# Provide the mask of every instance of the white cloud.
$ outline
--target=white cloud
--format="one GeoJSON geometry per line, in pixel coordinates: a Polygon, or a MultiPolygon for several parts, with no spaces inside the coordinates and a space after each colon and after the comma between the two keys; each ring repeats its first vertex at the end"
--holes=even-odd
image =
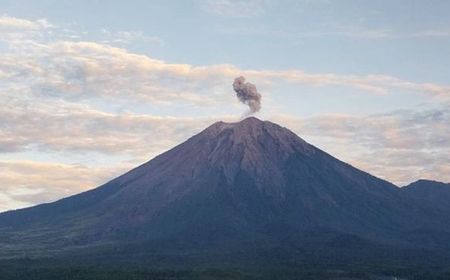
{"type": "MultiPolygon", "coordinates": [[[[7,159],[0,160],[0,187],[0,209],[8,209],[56,199],[97,185],[124,170],[124,166],[106,165],[102,168],[58,163],[47,164],[37,161],[8,159],[8,155],[38,151],[50,155],[62,152],[90,156],[98,153],[120,155],[134,163],[144,161],[174,146],[218,119],[231,121],[232,117],[220,115],[200,118],[137,114],[129,103],[163,106],[177,104],[187,104],[196,110],[230,105],[234,100],[230,85],[233,78],[242,74],[259,85],[286,83],[317,87],[330,87],[339,86],[356,89],[363,94],[400,94],[404,92],[417,92],[430,97],[437,104],[447,102],[450,96],[450,86],[428,83],[417,83],[383,75],[341,75],[330,73],[308,73],[298,69],[273,71],[267,70],[241,69],[230,64],[198,66],[167,62],[98,42],[74,41],[68,38],[79,38],[75,34],[59,29],[44,21],[30,21],[7,17],[0,17],[0,28],[8,29],[8,35],[0,38],[9,48],[0,55],[0,156],[7,159]],[[122,104],[124,109],[119,113],[107,110],[98,104],[122,104]],[[55,29],[50,37],[47,29],[55,29]]],[[[447,157],[450,139],[448,106],[440,110],[419,112],[407,111],[363,117],[349,116],[321,116],[301,120],[286,116],[274,118],[326,150],[370,172],[398,183],[405,183],[421,176],[449,181],[447,157]]],[[[122,34],[126,41],[137,34],[122,34]]],[[[263,97],[270,98],[270,92],[263,97]]]]}
{"type": "MultiPolygon", "coordinates": [[[[259,84],[266,84],[272,82],[281,82],[294,83],[314,87],[321,86],[325,87],[342,86],[373,94],[391,94],[405,92],[418,92],[447,99],[450,97],[450,86],[428,83],[415,83],[384,75],[341,75],[330,73],[308,73],[298,69],[277,71],[241,69],[229,64],[196,66],[187,64],[170,63],[144,55],[132,53],[125,49],[95,42],[67,40],[65,29],[57,29],[49,35],[46,30],[52,25],[44,21],[30,21],[7,17],[2,17],[3,21],[15,26],[27,26],[33,30],[32,34],[16,30],[0,40],[9,47],[7,51],[0,54],[0,92],[7,92],[13,96],[18,89],[35,97],[49,97],[65,99],[71,101],[98,98],[110,101],[134,101],[168,105],[181,103],[204,107],[216,107],[230,102],[233,97],[230,93],[230,82],[235,76],[243,74],[259,84]],[[45,30],[41,32],[37,31],[41,26],[45,30]]],[[[118,37],[112,34],[110,40],[129,41],[144,34],[124,33],[118,37]]]]}
{"type": "MultiPolygon", "coordinates": [[[[48,154],[60,150],[88,154],[94,152],[109,154],[131,155],[134,159],[129,162],[111,162],[101,167],[86,166],[77,164],[46,163],[27,160],[0,160],[1,177],[0,210],[50,201],[97,186],[135,166],[137,162],[143,162],[163,151],[170,148],[196,133],[214,121],[214,119],[190,119],[129,115],[119,116],[96,111],[86,108],[68,108],[58,105],[55,112],[40,107],[28,112],[29,116],[3,111],[1,123],[11,128],[10,133],[17,139],[21,139],[23,143],[11,142],[16,145],[44,146],[48,154]],[[38,118],[41,122],[32,122],[38,118]],[[4,115],[11,115],[6,120],[4,115]]],[[[420,178],[437,179],[450,182],[448,155],[450,148],[450,133],[448,125],[450,118],[450,108],[444,107],[436,110],[420,111],[402,111],[386,114],[361,117],[342,115],[331,115],[302,119],[286,116],[273,116],[272,120],[289,128],[307,140],[339,158],[375,175],[403,185],[420,178]]],[[[4,146],[8,136],[2,135],[0,145],[4,146]]]]}
{"type": "Polygon", "coordinates": [[[204,119],[164,117],[126,113],[120,114],[113,114],[93,109],[85,105],[78,105],[60,101],[54,101],[50,103],[39,103],[29,104],[26,100],[12,99],[7,100],[0,98],[4,105],[0,109],[0,152],[7,153],[37,149],[45,151],[50,153],[54,151],[91,152],[96,152],[132,155],[136,157],[144,155],[148,158],[181,142],[211,123],[213,118],[204,119]]]}
{"type": "Polygon", "coordinates": [[[450,106],[446,104],[438,108],[419,111],[406,110],[383,114],[365,116],[361,117],[345,115],[325,115],[301,120],[284,116],[280,116],[275,118],[308,140],[341,159],[351,163],[364,170],[393,182],[401,186],[421,178],[435,179],[450,182],[450,174],[449,170],[450,162],[448,155],[450,147],[450,106]]]}
{"type": "Polygon", "coordinates": [[[0,168],[2,171],[0,179],[0,184],[2,188],[0,192],[0,212],[10,209],[29,206],[40,203],[54,201],[63,197],[82,192],[104,183],[128,170],[130,166],[125,165],[102,167],[96,167],[71,164],[51,163],[26,160],[0,160],[0,168]]]}
{"type": "Polygon", "coordinates": [[[34,21],[3,15],[4,16],[0,16],[0,30],[5,31],[16,31],[21,30],[19,31],[28,30],[36,30],[50,28],[55,26],[51,24],[45,19],[39,19],[34,21]]]}
{"type": "Polygon", "coordinates": [[[450,86],[406,81],[391,76],[373,75],[360,76],[355,75],[319,74],[306,73],[300,70],[271,71],[267,70],[244,70],[231,65],[220,65],[198,66],[169,63],[142,55],[131,53],[123,49],[91,42],[56,41],[45,44],[29,44],[20,52],[0,55],[0,82],[5,91],[11,92],[15,88],[27,86],[31,94],[38,96],[63,98],[69,100],[85,100],[99,97],[109,100],[133,100],[157,104],[166,104],[183,103],[198,106],[214,107],[231,101],[233,97],[229,94],[230,81],[237,75],[244,74],[257,83],[266,83],[272,81],[279,81],[310,86],[343,86],[374,94],[389,94],[400,92],[418,92],[446,99],[450,98],[450,86]]]}

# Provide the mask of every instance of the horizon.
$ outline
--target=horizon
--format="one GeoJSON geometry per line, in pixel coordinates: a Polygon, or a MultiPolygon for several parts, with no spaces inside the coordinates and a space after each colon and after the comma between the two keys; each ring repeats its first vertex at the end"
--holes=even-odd
{"type": "Polygon", "coordinates": [[[0,212],[53,201],[94,188],[172,148],[216,121],[232,122],[240,119],[249,109],[237,99],[232,80],[242,75],[262,94],[261,111],[249,117],[267,120],[289,129],[306,141],[344,162],[401,187],[420,179],[450,182],[450,163],[448,157],[450,146],[450,54],[446,51],[450,46],[450,20],[445,11],[450,10],[450,3],[445,1],[415,2],[411,4],[407,1],[373,3],[318,1],[217,1],[201,0],[165,2],[161,1],[94,1],[0,1],[0,100],[3,104],[0,115],[0,212]]]}

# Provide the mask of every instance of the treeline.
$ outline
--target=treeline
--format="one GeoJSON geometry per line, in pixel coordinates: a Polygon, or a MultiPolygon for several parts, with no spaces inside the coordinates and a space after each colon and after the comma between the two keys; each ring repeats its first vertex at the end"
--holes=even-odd
{"type": "Polygon", "coordinates": [[[269,280],[283,280],[312,279],[316,280],[327,279],[354,279],[391,280],[395,279],[402,280],[424,280],[428,279],[439,280],[450,280],[450,270],[445,268],[401,267],[377,266],[370,264],[361,265],[356,267],[340,267],[302,266],[287,268],[272,268],[240,270],[226,269],[204,269],[182,270],[159,270],[142,267],[120,266],[115,267],[97,266],[80,266],[74,267],[59,264],[53,265],[8,264],[4,265],[0,264],[0,280],[176,280],[226,280],[254,280],[258,279],[269,280]]]}
{"type": "Polygon", "coordinates": [[[8,266],[4,267],[0,267],[0,280],[90,280],[171,280],[178,279],[182,280],[223,279],[253,279],[241,273],[228,271],[216,270],[195,271],[181,270],[149,270],[142,268],[129,268],[125,267],[115,268],[109,268],[89,266],[81,267],[64,267],[59,266],[55,267],[48,266],[44,267],[31,267],[8,266]]]}

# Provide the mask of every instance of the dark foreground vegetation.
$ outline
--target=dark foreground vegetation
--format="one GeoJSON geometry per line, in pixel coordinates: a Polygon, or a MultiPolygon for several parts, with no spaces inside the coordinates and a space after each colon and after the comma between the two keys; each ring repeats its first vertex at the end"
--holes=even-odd
{"type": "Polygon", "coordinates": [[[65,264],[46,262],[36,262],[25,260],[26,261],[0,262],[0,280],[7,280],[91,280],[131,280],[158,279],[162,280],[171,279],[196,280],[233,279],[277,279],[281,280],[288,279],[312,279],[316,280],[325,279],[364,279],[385,280],[450,279],[450,268],[436,267],[404,266],[393,266],[369,264],[349,265],[322,265],[306,264],[286,267],[242,268],[209,268],[201,267],[186,269],[157,269],[150,267],[119,264],[120,265],[87,265],[65,264]]]}

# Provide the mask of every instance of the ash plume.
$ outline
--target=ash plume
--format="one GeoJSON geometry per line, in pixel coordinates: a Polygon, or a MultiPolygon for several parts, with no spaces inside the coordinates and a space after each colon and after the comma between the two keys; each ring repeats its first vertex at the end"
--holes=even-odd
{"type": "Polygon", "coordinates": [[[233,88],[236,93],[236,95],[241,102],[249,106],[250,111],[246,114],[249,115],[258,112],[261,108],[261,100],[262,96],[257,90],[255,85],[251,83],[245,81],[245,77],[241,76],[234,79],[233,88]]]}

